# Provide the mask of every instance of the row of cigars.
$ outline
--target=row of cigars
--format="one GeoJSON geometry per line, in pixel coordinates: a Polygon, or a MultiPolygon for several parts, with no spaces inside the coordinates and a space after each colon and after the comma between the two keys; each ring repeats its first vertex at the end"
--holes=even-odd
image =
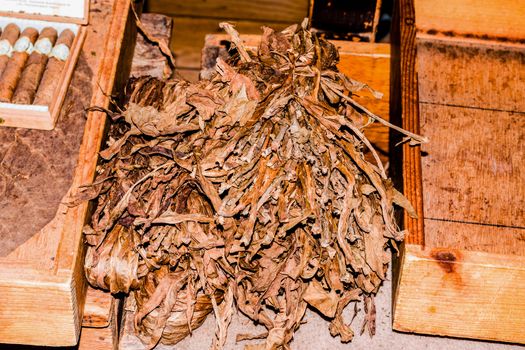
{"type": "Polygon", "coordinates": [[[46,27],[39,31],[32,27],[27,27],[22,30],[13,22],[0,29],[0,102],[19,104],[50,105],[56,86],[56,80],[63,70],[76,34],[69,29],[65,29],[58,33],[56,29],[51,27],[46,27]]]}

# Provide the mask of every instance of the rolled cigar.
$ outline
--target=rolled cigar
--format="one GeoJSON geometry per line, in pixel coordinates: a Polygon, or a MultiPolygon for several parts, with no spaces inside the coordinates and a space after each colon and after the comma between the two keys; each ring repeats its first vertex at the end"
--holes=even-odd
{"type": "Polygon", "coordinates": [[[41,32],[34,46],[34,50],[29,57],[26,64],[12,100],[13,103],[24,104],[30,104],[32,103],[48,61],[48,55],[50,55],[54,44],[57,38],[57,32],[54,28],[46,27],[41,32]]]}
{"type": "Polygon", "coordinates": [[[69,52],[73,42],[75,35],[71,30],[67,29],[61,32],[51,53],[48,61],[41,81],[38,88],[33,104],[38,105],[47,105],[49,106],[52,100],[57,86],[56,81],[62,71],[69,56],[69,52]]]}
{"type": "Polygon", "coordinates": [[[36,29],[28,27],[22,33],[19,38],[15,43],[13,53],[7,64],[7,65],[0,78],[0,102],[10,102],[27,60],[33,49],[33,46],[38,36],[38,32],[36,29]]]}
{"type": "Polygon", "coordinates": [[[20,31],[16,24],[10,23],[5,27],[0,36],[0,75],[2,74],[6,66],[8,61],[12,54],[13,46],[19,37],[20,31]]]}

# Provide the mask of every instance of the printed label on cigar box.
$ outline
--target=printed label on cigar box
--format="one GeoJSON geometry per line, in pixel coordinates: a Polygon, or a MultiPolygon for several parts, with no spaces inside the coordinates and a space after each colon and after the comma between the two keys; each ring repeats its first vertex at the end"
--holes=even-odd
{"type": "Polygon", "coordinates": [[[5,0],[0,0],[0,11],[17,12],[42,15],[66,17],[83,18],[86,16],[85,11],[85,2],[80,0],[5,0]]]}

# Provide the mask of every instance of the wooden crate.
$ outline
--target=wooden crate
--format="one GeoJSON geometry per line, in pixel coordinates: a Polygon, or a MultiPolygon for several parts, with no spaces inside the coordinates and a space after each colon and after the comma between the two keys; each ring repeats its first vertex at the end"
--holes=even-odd
{"type": "Polygon", "coordinates": [[[402,167],[404,192],[416,208],[420,219],[404,218],[405,227],[410,231],[398,262],[394,298],[394,329],[402,331],[521,343],[525,342],[525,174],[522,170],[525,158],[524,140],[525,136],[525,32],[520,24],[525,3],[518,1],[501,2],[496,0],[455,2],[419,0],[399,0],[396,6],[393,30],[392,118],[411,131],[426,134],[431,142],[416,148],[404,144],[402,167]]]}
{"type": "MultiPolygon", "coordinates": [[[[83,250],[82,230],[89,207],[84,204],[74,208],[68,208],[61,204],[56,218],[32,237],[8,255],[0,258],[0,343],[13,343],[35,345],[64,346],[75,345],[79,337],[86,291],[86,286],[83,274],[83,250]]],[[[110,93],[127,78],[135,37],[134,22],[129,12],[130,0],[108,0],[98,1],[92,0],[90,24],[82,55],[87,58],[89,67],[94,71],[94,78],[90,83],[94,93],[90,105],[109,107],[110,93]]],[[[93,177],[105,126],[106,117],[104,113],[90,112],[87,116],[82,144],[78,153],[78,160],[73,180],[72,190],[79,186],[90,182],[93,177]]],[[[79,111],[67,111],[73,113],[79,111]]]]}

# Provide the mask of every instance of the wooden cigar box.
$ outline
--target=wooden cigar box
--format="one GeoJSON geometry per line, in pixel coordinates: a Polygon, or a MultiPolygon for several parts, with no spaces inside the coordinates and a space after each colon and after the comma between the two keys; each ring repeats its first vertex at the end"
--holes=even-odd
{"type": "Polygon", "coordinates": [[[25,104],[20,104],[0,102],[0,126],[9,127],[19,127],[37,129],[50,130],[54,128],[68,90],[69,84],[73,75],[79,54],[86,35],[86,26],[89,21],[89,0],[33,0],[29,1],[19,0],[0,0],[0,28],[4,28],[8,23],[14,23],[19,27],[21,32],[28,27],[32,27],[40,31],[46,27],[56,28],[59,36],[64,29],[69,29],[75,33],[75,38],[72,44],[63,69],[57,77],[52,100],[49,105],[25,104]]]}

